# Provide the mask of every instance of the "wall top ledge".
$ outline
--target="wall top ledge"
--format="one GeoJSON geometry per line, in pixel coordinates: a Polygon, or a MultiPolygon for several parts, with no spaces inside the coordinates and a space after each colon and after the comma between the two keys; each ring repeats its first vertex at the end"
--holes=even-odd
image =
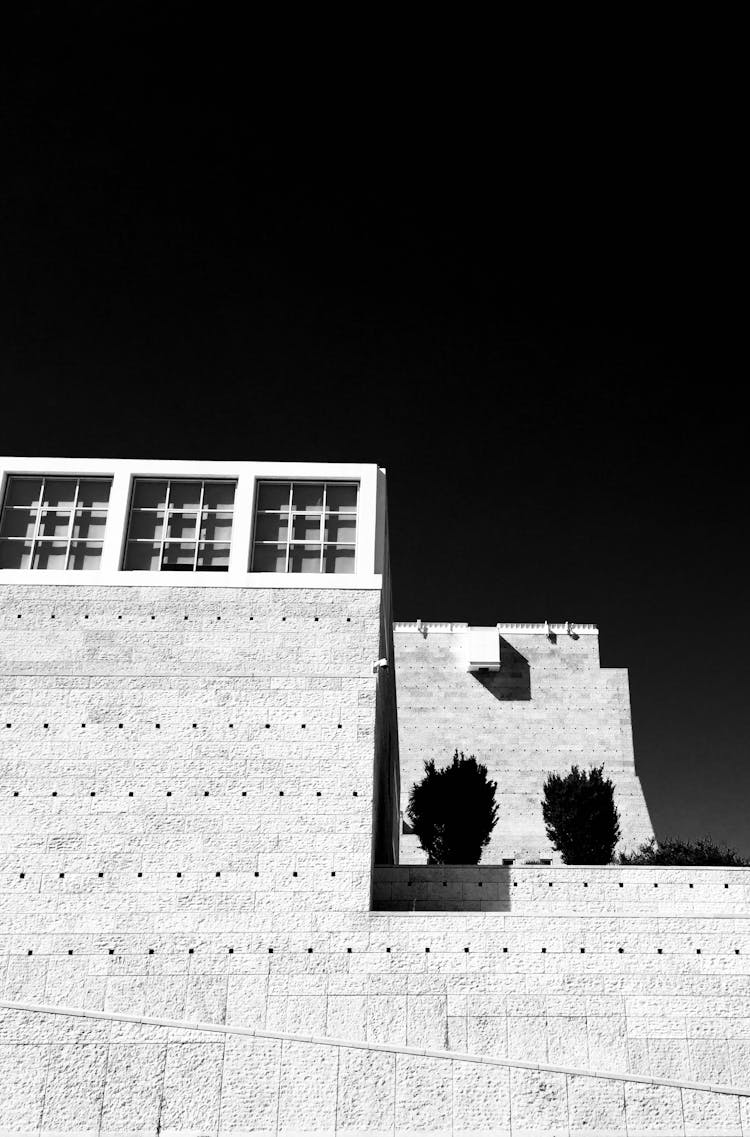
{"type": "MultiPolygon", "coordinates": [[[[547,635],[598,635],[598,625],[591,623],[563,622],[559,623],[534,622],[536,623],[499,623],[493,626],[500,633],[517,633],[547,635]]],[[[449,622],[439,623],[418,620],[410,622],[395,622],[394,631],[398,633],[464,633],[469,631],[472,626],[463,622],[449,622]]]]}

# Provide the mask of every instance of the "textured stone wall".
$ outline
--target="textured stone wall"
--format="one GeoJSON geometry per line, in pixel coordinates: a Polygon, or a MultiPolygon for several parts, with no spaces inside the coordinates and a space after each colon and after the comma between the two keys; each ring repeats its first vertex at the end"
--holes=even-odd
{"type": "MultiPolygon", "coordinates": [[[[501,671],[479,675],[466,671],[466,626],[417,632],[414,626],[397,625],[395,633],[400,741],[402,810],[406,807],[411,786],[423,776],[425,759],[435,758],[438,764],[449,761],[455,749],[475,754],[498,784],[499,820],[483,859],[498,864],[503,858],[559,860],[547,841],[541,814],[541,790],[547,771],[568,771],[571,765],[602,764],[615,784],[624,848],[651,836],[652,829],[634,763],[627,671],[600,667],[597,635],[547,635],[503,630],[501,637],[501,671]]],[[[415,838],[403,836],[400,860],[414,862],[425,860],[415,838]]]]}
{"type": "MultiPolygon", "coordinates": [[[[372,672],[385,642],[380,594],[374,591],[2,587],[0,611],[0,984],[3,1001],[242,1026],[338,1040],[459,1051],[471,1055],[731,1084],[750,1083],[747,874],[628,873],[621,879],[608,870],[521,869],[481,880],[490,910],[454,909],[478,878],[420,878],[428,911],[370,911],[375,740],[386,738],[392,694],[372,672]]],[[[634,1134],[640,1132],[742,1133],[746,1098],[670,1087],[313,1043],[237,1038],[197,1031],[0,1009],[0,1134],[137,1134],[349,1133],[634,1134]]],[[[377,904],[401,909],[415,867],[386,866],[377,870],[377,904]]]]}

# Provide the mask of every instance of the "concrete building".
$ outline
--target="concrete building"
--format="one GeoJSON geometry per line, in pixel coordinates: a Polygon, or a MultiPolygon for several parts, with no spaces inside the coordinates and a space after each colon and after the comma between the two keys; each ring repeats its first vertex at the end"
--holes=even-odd
{"type": "Polygon", "coordinates": [[[632,761],[625,675],[598,670],[593,628],[396,626],[394,663],[384,472],[365,465],[10,459],[2,461],[0,542],[0,1134],[350,1134],[739,1134],[750,1132],[749,876],[745,870],[661,870],[522,865],[519,860],[547,859],[530,803],[545,767],[601,757],[615,778],[631,838],[649,828],[632,761]],[[400,856],[400,740],[405,792],[427,747],[442,740],[488,757],[496,730],[503,811],[518,814],[491,850],[513,865],[424,866],[400,856]]]}

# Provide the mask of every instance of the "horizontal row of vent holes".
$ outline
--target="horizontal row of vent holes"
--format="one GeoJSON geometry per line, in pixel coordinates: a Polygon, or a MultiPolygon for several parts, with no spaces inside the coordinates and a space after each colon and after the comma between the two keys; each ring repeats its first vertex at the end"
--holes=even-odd
{"type": "MultiPolygon", "coordinates": [[[[252,622],[255,618],[251,615],[240,617],[241,622],[248,621],[252,622]]],[[[279,617],[280,622],[287,622],[288,618],[285,616],[279,617]]],[[[186,613],[183,617],[183,621],[187,621],[191,618],[186,613]]],[[[320,617],[314,616],[311,622],[319,622],[320,617]]],[[[158,618],[152,613],[149,620],[154,621],[158,618]]],[[[217,615],[215,618],[217,622],[222,620],[222,615],[217,615]]],[[[49,619],[56,619],[56,614],[51,613],[49,619]]],[[[89,620],[89,614],[85,614],[82,619],[89,620]]],[[[16,619],[22,619],[22,614],[18,613],[16,619]]],[[[124,616],[118,615],[116,620],[122,620],[124,616]]],[[[351,622],[351,617],[346,617],[345,622],[351,622]]],[[[308,617],[293,617],[302,619],[308,617]]]]}
{"type": "MultiPolygon", "coordinates": [[[[406,886],[410,887],[416,883],[430,883],[428,882],[416,882],[408,881],[406,886]]],[[[463,888],[469,885],[473,882],[450,882],[453,883],[461,883],[463,888]]],[[[477,887],[482,888],[484,882],[478,881],[480,882],[475,882],[477,887]]],[[[24,879],[26,874],[23,872],[19,873],[20,879],[24,879]]],[[[65,874],[66,873],[62,872],[58,874],[60,879],[64,878],[65,874]]],[[[694,883],[689,883],[687,888],[694,889],[694,883]]],[[[297,871],[293,871],[291,875],[295,877],[299,876],[297,871]]],[[[99,872],[97,877],[101,878],[104,876],[104,872],[99,872]]],[[[729,889],[730,885],[726,882],[724,882],[724,888],[729,889]]],[[[221,877],[221,871],[217,871],[214,876],[221,877]]],[[[138,871],[137,876],[139,878],[143,877],[143,873],[138,871]]],[[[182,872],[178,871],[176,875],[179,879],[182,875],[182,872]]],[[[449,882],[443,880],[442,884],[445,888],[449,882]]],[[[624,887],[624,882],[618,882],[620,888],[624,887]]],[[[512,886],[517,887],[519,882],[514,881],[512,886]]],[[[253,876],[259,877],[259,872],[255,871],[253,876]]],[[[659,887],[658,883],[654,883],[653,885],[654,889],[659,887]]],[[[335,871],[332,871],[330,876],[335,877],[336,875],[335,871]]],[[[588,887],[588,882],[583,882],[583,887],[588,887]]],[[[167,796],[171,796],[171,791],[167,791],[167,796]]],[[[549,887],[553,887],[553,882],[549,882],[549,887]]],[[[205,791],[205,796],[208,796],[208,791],[205,791]]],[[[284,796],[282,791],[280,791],[280,796],[284,796]]],[[[243,796],[245,796],[246,791],[243,791],[243,796]]],[[[356,791],[353,796],[358,796],[356,791]]],[[[533,886],[535,882],[529,882],[533,886]]],[[[317,796],[321,796],[319,792],[318,792],[317,796]]]]}
{"type": "MultiPolygon", "coordinates": [[[[108,955],[116,955],[115,949],[109,948],[108,955]]],[[[353,954],[353,949],[349,946],[346,950],[346,954],[353,954]]],[[[267,950],[269,955],[274,953],[274,948],[270,946],[267,950]]],[[[547,948],[543,946],[540,950],[542,954],[547,954],[547,948]]],[[[74,949],[68,949],[67,953],[70,957],[74,954],[74,949]]],[[[148,949],[147,954],[152,955],[156,954],[154,949],[148,949]]],[[[384,949],[386,954],[390,954],[392,950],[389,946],[384,949]]],[[[234,948],[230,947],[227,950],[228,954],[234,954],[234,948]]],[[[306,953],[312,954],[314,949],[310,947],[306,949],[306,953]]],[[[735,947],[734,954],[740,956],[740,949],[735,947]]],[[[194,954],[194,948],[187,948],[188,954],[194,954]]],[[[470,947],[464,947],[463,952],[468,954],[470,951],[470,947]]],[[[509,954],[509,949],[505,947],[501,950],[505,954],[509,954]]],[[[429,954],[431,950],[430,947],[425,947],[424,952],[429,954]]],[[[586,948],[580,947],[580,954],[586,953],[586,948]]],[[[618,948],[618,954],[624,954],[624,948],[618,948]]],[[[33,948],[26,951],[29,956],[33,955],[33,948]]],[[[657,948],[657,954],[663,954],[663,949],[657,948]]],[[[696,949],[696,954],[701,955],[701,949],[696,949]]],[[[570,954],[568,951],[554,954],[570,954]]],[[[94,953],[84,952],[83,954],[89,955],[94,953]]],[[[244,953],[245,954],[257,954],[256,952],[244,953]]],[[[329,950],[324,954],[332,954],[329,950]]],[[[174,955],[173,951],[167,954],[174,955]]],[[[672,954],[685,954],[683,953],[669,953],[672,954]]],[[[634,953],[640,955],[645,953],[634,953]]],[[[527,951],[522,954],[529,954],[527,951]]],[[[373,954],[367,952],[364,954],[373,954]]],[[[53,955],[58,953],[49,953],[53,955]]],[[[596,953],[600,955],[605,953],[596,953]]]]}
{"type": "MultiPolygon", "coordinates": [[[[53,790],[50,794],[51,797],[58,797],[58,790],[53,790]]],[[[20,797],[20,791],[15,790],[12,796],[15,798],[20,797]]],[[[168,797],[173,795],[173,790],[167,790],[164,795],[168,797]]],[[[239,796],[246,797],[249,792],[244,789],[239,796]]],[[[210,796],[210,791],[204,789],[203,796],[206,797],[210,796]]],[[[96,791],[91,790],[88,796],[92,797],[96,797],[96,791]]],[[[278,797],[285,797],[285,791],[279,790],[278,797]]],[[[128,791],[128,797],[135,797],[134,791],[128,791]]],[[[322,791],[316,791],[316,797],[322,797],[322,791]]],[[[352,791],[352,797],[358,797],[358,791],[352,791]]],[[[148,793],[146,796],[153,798],[153,793],[148,793]]],[[[74,795],[65,795],[69,797],[74,795]]],[[[219,796],[227,796],[225,795],[216,795],[219,796]]],[[[302,796],[298,794],[297,797],[302,796]]]]}
{"type": "MultiPolygon", "coordinates": [[[[12,729],[13,725],[10,721],[5,723],[6,729],[12,729]]],[[[161,723],[157,722],[152,724],[156,730],[161,728],[161,723]]],[[[191,722],[192,729],[197,729],[199,725],[197,722],[191,722]]],[[[49,729],[49,723],[45,722],[41,724],[43,729],[49,729]]],[[[124,723],[117,723],[118,729],[124,729],[124,723]]],[[[271,723],[264,723],[265,729],[271,729],[271,723]]],[[[235,724],[230,721],[227,728],[233,729],[235,724]]],[[[343,724],[338,721],[337,726],[338,730],[343,728],[343,724]]],[[[85,729],[87,725],[86,723],[80,723],[81,729],[85,729]]],[[[306,729],[306,723],[301,723],[299,728],[306,729]]],[[[102,725],[97,722],[97,726],[102,725]]],[[[211,723],[212,727],[215,724],[211,723]]]]}
{"type": "MultiPolygon", "coordinates": [[[[135,874],[137,878],[143,878],[144,874],[141,870],[135,874]]],[[[64,879],[66,875],[65,872],[58,872],[59,879],[64,879]]],[[[176,871],[176,878],[181,878],[183,875],[183,871],[176,871]]],[[[27,873],[19,872],[19,879],[25,879],[27,873]]],[[[295,878],[299,876],[298,871],[294,870],[290,875],[295,878]]],[[[104,878],[105,874],[102,870],[97,875],[99,879],[104,878]]],[[[221,871],[215,871],[215,877],[221,877],[221,871]]],[[[260,877],[260,871],[254,871],[254,877],[260,877]]],[[[336,877],[336,871],[331,871],[329,876],[336,877]]],[[[166,874],[154,874],[162,876],[166,874]]]]}

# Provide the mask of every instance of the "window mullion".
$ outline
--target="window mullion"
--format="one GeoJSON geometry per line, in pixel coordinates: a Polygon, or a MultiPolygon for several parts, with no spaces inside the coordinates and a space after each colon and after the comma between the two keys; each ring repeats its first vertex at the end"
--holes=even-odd
{"type": "Polygon", "coordinates": [[[324,573],[324,547],[325,530],[327,507],[327,482],[323,481],[323,486],[322,509],[319,534],[320,548],[319,569],[319,573],[324,573]]]}
{"type": "Polygon", "coordinates": [[[285,573],[289,573],[289,562],[293,529],[293,523],[292,506],[294,486],[294,482],[290,480],[290,485],[287,514],[288,518],[285,565],[285,573]]]}
{"type": "Polygon", "coordinates": [[[193,571],[197,571],[197,566],[200,532],[203,512],[204,494],[205,482],[201,480],[201,484],[200,494],[198,514],[196,526],[196,530],[194,556],[193,571]]]}
{"type": "Polygon", "coordinates": [[[73,504],[69,523],[65,561],[65,567],[68,568],[69,564],[73,528],[75,523],[75,519],[79,496],[80,478],[76,478],[76,483],[75,487],[73,504]]]}
{"type": "Polygon", "coordinates": [[[34,568],[34,559],[37,543],[39,539],[39,531],[41,523],[42,513],[42,504],[44,500],[44,496],[46,487],[46,477],[42,476],[41,481],[39,500],[36,513],[36,517],[34,531],[32,539],[32,544],[30,560],[30,568],[34,568]]]}
{"type": "Polygon", "coordinates": [[[161,539],[159,561],[159,571],[162,571],[164,548],[166,541],[168,530],[169,514],[171,494],[171,479],[167,479],[167,484],[165,500],[164,521],[161,539]]]}

